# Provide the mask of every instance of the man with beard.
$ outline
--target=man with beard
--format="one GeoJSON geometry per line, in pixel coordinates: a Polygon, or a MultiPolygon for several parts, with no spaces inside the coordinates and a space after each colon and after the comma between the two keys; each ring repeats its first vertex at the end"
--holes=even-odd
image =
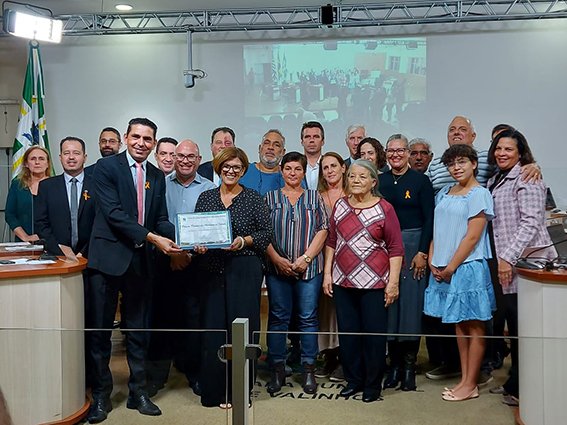
{"type": "Polygon", "coordinates": [[[240,179],[239,183],[247,187],[258,191],[261,195],[265,195],[269,191],[276,190],[284,186],[284,182],[280,172],[280,162],[285,152],[285,138],[279,130],[275,129],[270,129],[263,137],[259,147],[259,162],[251,164],[244,176],[240,179]]]}
{"type": "MultiPolygon", "coordinates": [[[[105,127],[101,132],[99,136],[99,147],[100,153],[102,158],[114,155],[118,153],[122,145],[121,136],[118,130],[112,127],[105,127]]],[[[96,165],[96,163],[84,168],[85,175],[90,177],[92,174],[96,165]]]]}

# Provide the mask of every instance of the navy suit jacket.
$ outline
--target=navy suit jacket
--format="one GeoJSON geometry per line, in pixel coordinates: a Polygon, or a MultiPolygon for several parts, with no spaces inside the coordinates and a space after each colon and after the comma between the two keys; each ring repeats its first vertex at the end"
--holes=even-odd
{"type": "Polygon", "coordinates": [[[146,263],[151,273],[155,260],[155,253],[152,245],[145,241],[147,233],[154,232],[174,240],[174,227],[168,220],[165,192],[165,184],[164,173],[147,161],[145,189],[145,217],[143,226],[138,224],[137,197],[131,172],[125,152],[116,155],[100,159],[97,163],[94,175],[96,203],[96,212],[89,249],[90,253],[88,267],[113,276],[123,275],[130,265],[135,249],[143,249],[146,255],[146,263]],[[142,244],[142,248],[135,247],[142,244]]]}
{"type": "MultiPolygon", "coordinates": [[[[41,239],[45,239],[47,252],[54,255],[64,255],[58,245],[61,244],[71,247],[71,224],[70,209],[64,175],[63,174],[40,181],[37,195],[34,200],[35,231],[41,239]]],[[[88,258],[88,250],[90,237],[95,214],[95,200],[93,182],[89,176],[85,175],[84,177],[78,210],[78,241],[74,251],[88,258]]]]}
{"type": "Polygon", "coordinates": [[[90,177],[94,176],[93,175],[94,170],[96,165],[96,163],[94,163],[84,168],[84,173],[90,177]]]}
{"type": "Polygon", "coordinates": [[[208,161],[200,165],[198,169],[198,174],[202,175],[201,176],[206,178],[212,182],[214,182],[214,176],[213,178],[214,172],[212,164],[212,161],[208,161]]]}

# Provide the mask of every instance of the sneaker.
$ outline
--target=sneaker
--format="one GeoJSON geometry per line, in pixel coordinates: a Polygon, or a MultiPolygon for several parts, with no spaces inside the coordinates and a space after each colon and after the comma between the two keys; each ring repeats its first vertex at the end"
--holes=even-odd
{"type": "Polygon", "coordinates": [[[342,365],[338,365],[335,369],[330,375],[329,380],[333,382],[341,382],[345,381],[342,365]]]}
{"type": "Polygon", "coordinates": [[[491,373],[486,371],[481,370],[478,377],[477,384],[478,386],[482,386],[486,385],[494,379],[491,373]]]}
{"type": "Polygon", "coordinates": [[[508,395],[508,394],[502,385],[497,387],[494,387],[490,389],[489,388],[489,393],[493,394],[508,395]]]}
{"type": "Polygon", "coordinates": [[[512,407],[516,407],[519,406],[519,399],[513,396],[508,394],[503,396],[502,403],[512,407]]]}
{"type": "Polygon", "coordinates": [[[325,378],[329,377],[330,373],[325,364],[316,368],[314,374],[316,378],[325,378]]]}
{"type": "Polygon", "coordinates": [[[425,374],[428,379],[435,380],[440,380],[452,378],[460,376],[461,374],[460,370],[456,370],[449,367],[445,365],[442,365],[430,371],[425,374]]]}

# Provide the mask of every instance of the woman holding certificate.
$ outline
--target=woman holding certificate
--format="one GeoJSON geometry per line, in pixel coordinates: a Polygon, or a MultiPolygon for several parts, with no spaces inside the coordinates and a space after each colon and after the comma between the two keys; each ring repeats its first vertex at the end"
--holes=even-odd
{"type": "MultiPolygon", "coordinates": [[[[231,384],[226,382],[226,365],[217,358],[218,348],[231,340],[230,330],[232,321],[239,317],[249,318],[250,337],[260,330],[260,293],[263,276],[263,268],[264,254],[272,240],[272,231],[268,208],[263,198],[255,191],[239,185],[239,180],[247,170],[249,162],[245,152],[238,148],[228,147],[217,154],[213,161],[213,169],[221,178],[221,186],[202,193],[197,202],[195,212],[229,211],[233,240],[231,245],[223,249],[208,249],[198,246],[195,251],[201,255],[197,257],[203,275],[202,308],[202,328],[214,331],[205,333],[203,337],[203,354],[201,368],[202,405],[208,407],[219,406],[223,408],[231,408],[231,384]]],[[[250,373],[251,387],[253,389],[254,373],[250,373]]]]}
{"type": "Polygon", "coordinates": [[[306,190],[301,187],[307,165],[306,157],[297,151],[285,154],[281,162],[281,170],[285,184],[283,188],[266,193],[266,198],[274,231],[274,237],[267,251],[270,262],[266,280],[268,289],[269,303],[269,313],[267,341],[269,358],[272,370],[271,379],[267,386],[267,391],[272,395],[280,391],[285,382],[286,342],[292,311],[297,314],[297,328],[300,332],[301,360],[303,367],[302,388],[305,393],[313,394],[318,390],[314,374],[314,365],[318,350],[318,305],[322,282],[323,260],[322,250],[327,235],[328,219],[323,201],[317,190],[306,190]]]}

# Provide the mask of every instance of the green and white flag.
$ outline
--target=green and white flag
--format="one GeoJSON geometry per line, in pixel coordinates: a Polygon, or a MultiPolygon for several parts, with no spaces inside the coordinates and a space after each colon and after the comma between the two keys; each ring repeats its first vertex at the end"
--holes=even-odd
{"type": "Polygon", "coordinates": [[[49,151],[49,146],[44,105],[45,95],[43,74],[39,49],[39,44],[35,41],[31,41],[29,47],[29,53],[27,66],[23,90],[23,98],[21,106],[16,136],[13,147],[12,170],[12,178],[16,178],[20,172],[23,166],[22,162],[24,154],[29,147],[33,145],[38,145],[43,147],[49,151]]]}

